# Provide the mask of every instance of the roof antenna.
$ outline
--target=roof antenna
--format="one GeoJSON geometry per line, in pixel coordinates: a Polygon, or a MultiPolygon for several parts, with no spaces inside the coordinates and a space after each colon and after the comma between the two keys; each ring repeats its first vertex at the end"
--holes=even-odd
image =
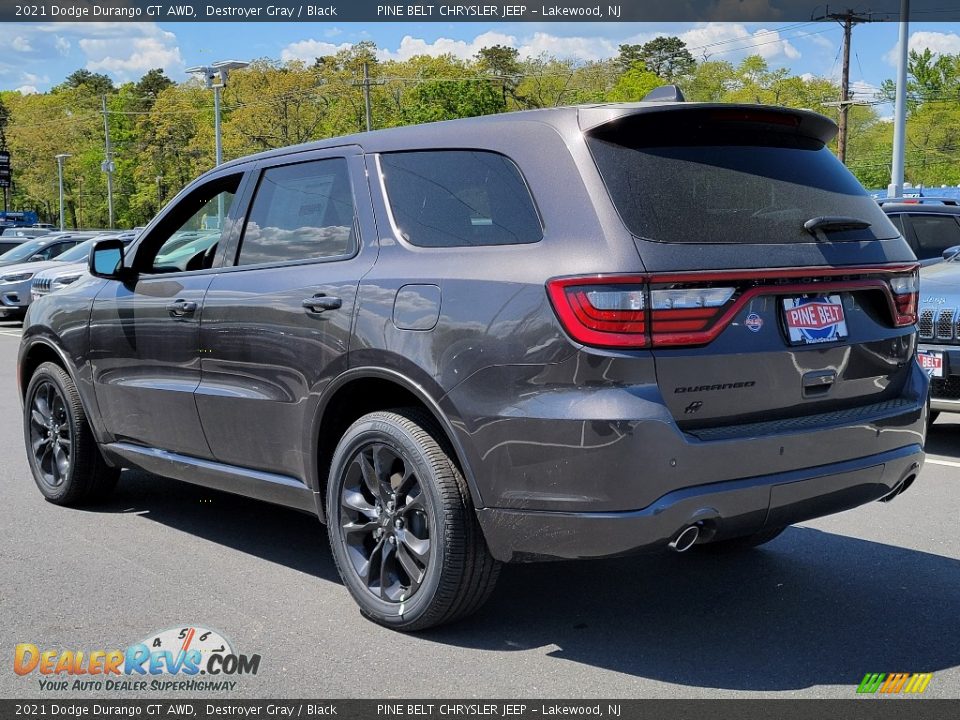
{"type": "Polygon", "coordinates": [[[651,91],[643,98],[643,102],[684,102],[685,98],[679,87],[671,84],[658,87],[651,91]]]}

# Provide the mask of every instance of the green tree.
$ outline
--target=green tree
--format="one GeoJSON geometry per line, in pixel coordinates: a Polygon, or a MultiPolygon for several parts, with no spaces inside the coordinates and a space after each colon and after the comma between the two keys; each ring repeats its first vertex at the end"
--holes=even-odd
{"type": "Polygon", "coordinates": [[[639,66],[635,66],[621,75],[612,89],[608,94],[606,99],[612,101],[640,101],[652,90],[662,85],[662,79],[655,74],[639,66]]]}
{"type": "Polygon", "coordinates": [[[624,72],[639,66],[669,82],[673,82],[682,77],[689,75],[695,68],[696,62],[683,41],[676,36],[659,36],[641,45],[623,44],[619,46],[619,54],[616,61],[624,72]]]}
{"type": "Polygon", "coordinates": [[[99,95],[107,94],[113,92],[115,89],[113,82],[107,75],[99,73],[94,73],[86,69],[81,68],[68,75],[62,85],[58,86],[55,90],[59,89],[70,88],[75,89],[84,87],[94,94],[99,95]]]}
{"type": "Polygon", "coordinates": [[[154,68],[145,73],[135,85],[135,90],[138,95],[146,99],[149,98],[150,105],[162,91],[174,85],[173,81],[165,75],[164,71],[160,68],[154,68]]]}

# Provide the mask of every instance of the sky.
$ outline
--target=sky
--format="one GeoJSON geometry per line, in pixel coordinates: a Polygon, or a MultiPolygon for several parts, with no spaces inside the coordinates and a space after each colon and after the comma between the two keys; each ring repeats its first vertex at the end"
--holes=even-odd
{"type": "MultiPolygon", "coordinates": [[[[838,23],[450,23],[151,23],[51,23],[5,24],[0,33],[0,90],[18,90],[23,93],[45,91],[79,67],[108,75],[116,82],[134,81],[151,68],[162,67],[171,79],[185,80],[185,67],[227,59],[247,60],[264,57],[281,60],[300,59],[311,63],[317,55],[332,54],[342,46],[363,40],[374,40],[383,58],[405,59],[417,54],[452,53],[463,58],[473,56],[479,48],[499,43],[514,46],[525,56],[546,53],[592,61],[615,56],[620,43],[642,43],[658,35],[679,35],[697,59],[738,61],[750,54],[761,54],[773,68],[786,67],[795,73],[839,78],[842,29],[838,23]]],[[[850,79],[861,98],[868,99],[883,80],[895,76],[898,24],[879,21],[854,27],[850,79]]],[[[960,53],[960,23],[912,23],[909,47],[943,53],[960,53]]]]}

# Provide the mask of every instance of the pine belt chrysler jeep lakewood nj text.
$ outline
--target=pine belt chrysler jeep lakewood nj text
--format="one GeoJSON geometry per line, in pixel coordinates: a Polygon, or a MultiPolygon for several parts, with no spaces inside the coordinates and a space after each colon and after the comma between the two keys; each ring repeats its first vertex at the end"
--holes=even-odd
{"type": "Polygon", "coordinates": [[[897,495],[913,482],[922,466],[928,380],[914,358],[918,266],[910,249],[876,204],[825,146],[837,128],[820,114],[773,107],[687,104],[665,91],[668,100],[523,112],[386,130],[273,151],[223,164],[185,188],[131,245],[100,240],[90,255],[92,277],[38,299],[28,311],[19,358],[26,445],[35,482],[49,501],[71,505],[103,496],[128,466],[317,513],[324,522],[342,579],[365,614],[383,625],[414,631],[475,611],[491,592],[502,561],[613,556],[650,549],[756,546],[793,523],[897,495]]]}

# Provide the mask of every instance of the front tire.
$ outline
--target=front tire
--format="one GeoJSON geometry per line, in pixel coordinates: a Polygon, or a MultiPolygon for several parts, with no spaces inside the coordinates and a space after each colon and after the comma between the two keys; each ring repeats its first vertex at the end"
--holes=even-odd
{"type": "Polygon", "coordinates": [[[56,364],[47,362],[40,365],[33,374],[27,389],[24,407],[24,434],[29,464],[36,484],[45,498],[54,504],[71,506],[101,500],[113,489],[121,471],[107,465],[93,436],[75,384],[68,374],[56,364]]]}
{"type": "Polygon", "coordinates": [[[386,412],[376,412],[363,416],[346,431],[332,458],[326,501],[328,533],[335,563],[346,586],[366,617],[384,626],[403,631],[421,630],[457,620],[477,610],[492,593],[500,566],[490,555],[478,524],[467,487],[431,416],[415,407],[386,412]]]}

